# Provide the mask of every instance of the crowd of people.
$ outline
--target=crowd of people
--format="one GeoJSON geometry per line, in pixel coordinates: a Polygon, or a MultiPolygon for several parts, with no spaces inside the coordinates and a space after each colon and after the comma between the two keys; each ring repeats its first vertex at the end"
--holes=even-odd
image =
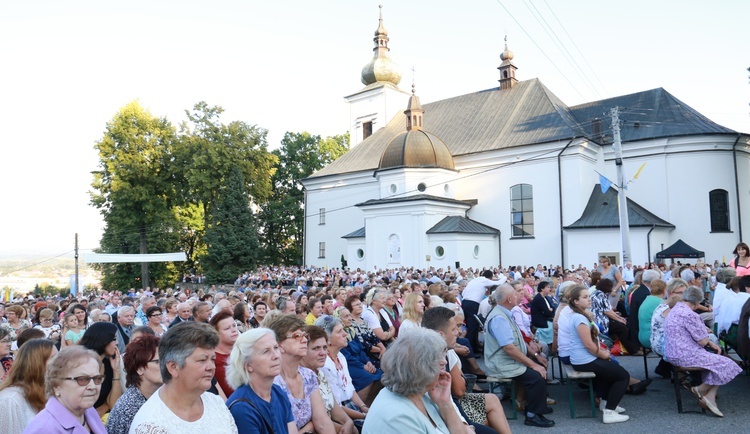
{"type": "Polygon", "coordinates": [[[548,386],[557,382],[547,374],[548,358],[554,354],[577,371],[594,372],[596,393],[604,423],[626,422],[629,418],[620,404],[625,394],[644,394],[651,381],[636,379],[617,362],[617,357],[652,351],[662,357],[655,371],[667,379],[676,367],[701,368],[700,375],[684,379],[700,406],[719,417],[723,416],[716,403],[717,387],[729,383],[742,369],[742,362],[726,356],[728,347],[747,360],[750,353],[747,323],[750,317],[750,247],[740,242],[730,264],[653,264],[617,266],[604,256],[592,267],[523,267],[472,269],[337,270],[266,267],[240,275],[234,285],[120,291],[98,291],[78,297],[22,298],[0,305],[0,428],[0,432],[11,434],[72,432],[154,434],[198,432],[235,433],[507,433],[511,431],[498,396],[483,389],[481,382],[489,376],[515,380],[517,408],[523,412],[526,426],[554,427],[548,386]],[[483,369],[476,361],[483,356],[483,369]]]}

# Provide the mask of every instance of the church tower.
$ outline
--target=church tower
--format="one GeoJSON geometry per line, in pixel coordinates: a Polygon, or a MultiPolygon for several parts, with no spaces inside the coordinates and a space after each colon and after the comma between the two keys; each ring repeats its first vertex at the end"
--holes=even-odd
{"type": "Polygon", "coordinates": [[[517,68],[513,63],[514,53],[508,49],[507,38],[507,34],[505,37],[505,50],[501,53],[500,58],[502,62],[500,66],[497,68],[500,72],[500,90],[511,89],[518,81],[515,72],[517,68]]]}
{"type": "Polygon", "coordinates": [[[388,31],[383,24],[382,5],[380,5],[379,25],[374,34],[373,58],[363,68],[361,74],[361,80],[365,87],[357,92],[345,97],[350,106],[350,143],[352,147],[360,143],[380,128],[384,127],[394,116],[402,111],[411,95],[397,87],[401,79],[401,73],[398,67],[390,58],[388,45],[389,41],[388,31]]]}

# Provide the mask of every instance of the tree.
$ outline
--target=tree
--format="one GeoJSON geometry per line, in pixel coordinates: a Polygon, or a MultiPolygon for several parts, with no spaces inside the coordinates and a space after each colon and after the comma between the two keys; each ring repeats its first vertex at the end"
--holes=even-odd
{"type": "MultiPolygon", "coordinates": [[[[173,126],[164,118],[156,118],[134,101],[123,107],[106,126],[103,138],[94,145],[99,155],[99,169],[93,173],[91,204],[99,209],[104,218],[105,226],[99,251],[105,253],[148,253],[152,251],[174,251],[177,245],[176,222],[172,209],[175,194],[171,163],[176,136],[173,126]]],[[[105,287],[125,289],[132,287],[145,287],[152,284],[152,279],[160,284],[171,283],[176,277],[176,268],[170,264],[140,264],[140,278],[134,264],[104,264],[98,267],[103,273],[102,282],[105,287]]]]}
{"type": "Polygon", "coordinates": [[[221,190],[211,218],[211,224],[206,232],[206,243],[208,247],[208,253],[204,262],[204,267],[208,281],[225,283],[234,282],[238,275],[244,271],[256,265],[259,255],[259,241],[254,217],[250,207],[244,176],[239,168],[233,168],[225,185],[221,190]]]}
{"type": "Polygon", "coordinates": [[[272,178],[272,192],[269,200],[264,203],[260,213],[261,233],[264,249],[264,262],[278,264],[298,264],[302,258],[302,244],[304,225],[304,193],[301,180],[308,177],[345,153],[349,148],[349,134],[323,138],[306,132],[298,133],[287,132],[281,142],[281,147],[273,152],[278,159],[276,170],[272,178]]]}
{"type": "Polygon", "coordinates": [[[180,141],[176,154],[176,160],[180,174],[184,179],[184,189],[180,192],[184,203],[194,203],[202,205],[204,220],[204,228],[208,229],[212,216],[214,204],[219,192],[234,168],[239,168],[246,183],[246,191],[257,201],[265,201],[271,193],[271,177],[277,160],[267,149],[267,130],[239,121],[234,121],[227,125],[221,123],[219,118],[224,109],[218,106],[209,106],[204,102],[198,102],[191,111],[186,111],[188,122],[181,125],[180,132],[180,141]]]}

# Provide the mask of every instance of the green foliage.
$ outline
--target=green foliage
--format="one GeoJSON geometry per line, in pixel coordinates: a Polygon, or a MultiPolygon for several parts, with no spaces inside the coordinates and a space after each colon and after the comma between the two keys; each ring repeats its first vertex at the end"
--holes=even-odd
{"type": "Polygon", "coordinates": [[[67,297],[70,293],[70,287],[60,288],[45,282],[40,284],[36,284],[33,293],[35,296],[39,296],[44,297],[58,295],[58,294],[62,297],[67,297]]]}
{"type": "Polygon", "coordinates": [[[203,205],[204,219],[204,228],[208,227],[216,198],[234,168],[239,168],[246,183],[246,191],[257,201],[265,201],[271,193],[271,178],[277,158],[267,151],[267,130],[235,120],[227,125],[221,123],[220,118],[223,109],[218,106],[210,106],[203,101],[195,105],[192,111],[186,111],[188,122],[181,125],[181,138],[175,153],[175,159],[184,182],[181,193],[184,203],[195,203],[203,205]]]}
{"type": "MultiPolygon", "coordinates": [[[[131,102],[121,109],[107,125],[103,137],[95,146],[99,154],[100,164],[92,182],[91,203],[99,209],[104,218],[105,227],[99,251],[103,253],[130,253],[167,252],[177,250],[176,219],[172,211],[175,195],[172,165],[172,157],[176,136],[174,129],[167,119],[154,117],[136,102],[131,102]]],[[[173,281],[176,276],[176,268],[170,264],[156,263],[145,269],[139,264],[103,264],[97,268],[102,270],[104,287],[110,289],[123,289],[149,286],[152,282],[142,282],[143,276],[151,275],[150,279],[158,285],[173,281]]]]}
{"type": "Polygon", "coordinates": [[[264,262],[274,264],[300,264],[302,259],[302,242],[304,226],[304,192],[300,181],[344,154],[349,148],[349,138],[348,134],[324,138],[306,132],[298,133],[287,132],[281,142],[281,147],[273,152],[278,158],[277,169],[272,178],[272,193],[268,201],[263,204],[259,217],[261,225],[261,233],[264,250],[264,262]]]}
{"type": "Polygon", "coordinates": [[[254,268],[258,261],[259,245],[258,236],[253,214],[249,205],[249,199],[245,186],[244,176],[239,168],[234,168],[231,172],[225,186],[221,190],[213,213],[211,225],[206,232],[206,242],[208,246],[208,253],[204,262],[204,266],[209,282],[228,283],[234,282],[238,275],[247,269],[254,268]]]}

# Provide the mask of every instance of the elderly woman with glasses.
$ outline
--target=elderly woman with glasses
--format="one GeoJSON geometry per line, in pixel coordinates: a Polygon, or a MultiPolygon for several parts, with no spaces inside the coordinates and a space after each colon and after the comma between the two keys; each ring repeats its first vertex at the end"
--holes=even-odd
{"type": "Polygon", "coordinates": [[[138,411],[163,383],[159,367],[159,359],[158,354],[159,338],[151,335],[143,335],[131,341],[127,347],[127,351],[123,358],[125,367],[127,389],[123,395],[118,399],[107,420],[106,426],[108,434],[127,434],[133,419],[138,411]]]}
{"type": "Polygon", "coordinates": [[[302,366],[302,359],[307,355],[307,345],[309,336],[306,331],[306,322],[293,315],[284,315],[268,325],[276,335],[281,353],[281,367],[280,374],[274,378],[274,384],[278,386],[288,395],[295,421],[298,432],[336,433],[333,424],[327,413],[319,391],[317,377],[313,371],[302,366]]]}
{"type": "Polygon", "coordinates": [[[97,412],[93,407],[99,396],[99,390],[104,377],[100,372],[102,365],[100,358],[96,353],[81,346],[71,346],[63,349],[52,359],[47,369],[45,379],[46,391],[49,398],[44,409],[31,421],[24,431],[24,434],[59,434],[74,432],[90,432],[94,434],[106,434],[107,432],[97,412]]]}
{"type": "Polygon", "coordinates": [[[389,349],[383,359],[383,383],[385,387],[373,402],[372,409],[364,424],[363,434],[392,432],[401,434],[454,433],[464,433],[469,432],[454,409],[451,397],[451,383],[450,374],[445,371],[447,349],[445,341],[435,330],[417,329],[398,339],[389,349]]]}
{"type": "Polygon", "coordinates": [[[227,368],[227,381],[236,391],[228,397],[227,404],[240,434],[250,433],[269,434],[297,433],[297,429],[289,400],[286,393],[273,381],[281,372],[281,351],[273,330],[262,327],[245,332],[238,338],[231,352],[227,368]]]}
{"type": "Polygon", "coordinates": [[[743,370],[732,359],[722,356],[720,347],[709,339],[709,332],[700,317],[696,312],[698,305],[702,302],[704,297],[702,288],[695,286],[690,286],[685,291],[680,302],[671,309],[664,322],[664,332],[665,338],[664,355],[674,366],[689,367],[698,367],[704,369],[702,375],[703,383],[698,386],[691,388],[691,392],[698,398],[700,406],[719,417],[724,417],[716,405],[716,394],[719,386],[727,384],[743,370]]]}
{"type": "Polygon", "coordinates": [[[365,351],[370,358],[377,361],[376,365],[379,365],[379,359],[385,351],[385,347],[378,337],[374,334],[367,322],[361,316],[364,310],[362,301],[355,295],[351,295],[345,301],[345,307],[352,315],[351,325],[347,327],[347,332],[352,340],[355,338],[362,344],[365,351]]]}
{"type": "Polygon", "coordinates": [[[196,322],[183,322],[169,328],[159,342],[159,366],[164,385],[155,392],[138,411],[131,424],[130,433],[137,434],[178,434],[210,432],[220,434],[237,434],[237,428],[231,415],[227,409],[222,398],[209,392],[215,372],[215,349],[219,342],[219,336],[215,329],[207,324],[196,322]]]}

